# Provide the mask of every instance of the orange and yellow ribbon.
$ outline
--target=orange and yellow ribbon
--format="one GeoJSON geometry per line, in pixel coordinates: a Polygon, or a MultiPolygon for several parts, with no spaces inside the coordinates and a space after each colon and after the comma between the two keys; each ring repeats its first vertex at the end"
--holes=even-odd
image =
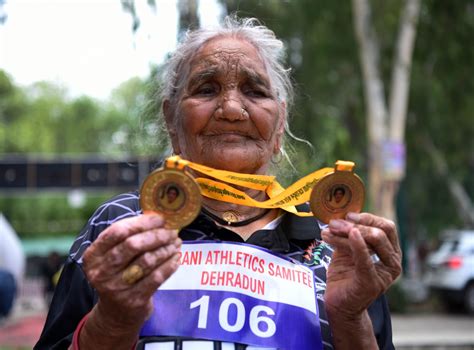
{"type": "Polygon", "coordinates": [[[300,216],[312,216],[312,212],[299,212],[295,206],[309,201],[312,190],[314,186],[320,179],[336,170],[341,171],[353,171],[355,163],[347,161],[337,161],[335,168],[326,167],[309,174],[294,183],[285,189],[278,182],[274,176],[250,174],[245,174],[222,170],[215,169],[183,159],[178,156],[173,156],[166,159],[166,167],[170,168],[174,168],[182,170],[187,167],[206,175],[215,179],[215,180],[199,177],[194,180],[199,184],[202,196],[222,201],[242,205],[260,208],[279,208],[300,216]],[[264,201],[258,201],[252,198],[242,191],[230,186],[233,185],[266,192],[269,199],[264,201]]]}

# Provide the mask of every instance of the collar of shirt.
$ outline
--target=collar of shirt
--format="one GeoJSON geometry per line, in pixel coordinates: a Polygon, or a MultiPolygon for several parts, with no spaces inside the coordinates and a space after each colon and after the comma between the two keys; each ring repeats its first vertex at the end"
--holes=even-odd
{"type": "MultiPolygon", "coordinates": [[[[299,217],[286,212],[283,216],[278,224],[273,228],[268,228],[268,226],[253,233],[245,243],[262,247],[275,252],[286,253],[290,252],[290,241],[312,241],[316,239],[320,239],[320,225],[318,220],[313,217],[299,217]]],[[[218,226],[210,219],[206,215],[200,214],[192,223],[181,231],[180,235],[184,240],[195,239],[195,234],[198,230],[204,235],[200,239],[208,239],[220,241],[244,242],[244,240],[236,233],[224,227],[218,226]]],[[[309,207],[305,204],[297,207],[299,211],[308,211],[309,207]]]]}

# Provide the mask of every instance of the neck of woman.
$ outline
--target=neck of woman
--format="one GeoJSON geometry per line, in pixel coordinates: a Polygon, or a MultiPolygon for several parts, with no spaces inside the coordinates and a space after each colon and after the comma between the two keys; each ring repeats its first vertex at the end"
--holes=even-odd
{"type": "MultiPolygon", "coordinates": [[[[203,212],[211,218],[217,225],[225,227],[240,235],[245,241],[249,238],[253,232],[263,227],[277,217],[279,211],[274,209],[258,208],[229,203],[203,197],[203,212]]],[[[253,190],[249,190],[245,192],[252,198],[259,201],[263,201],[268,198],[264,192],[253,190]]]]}

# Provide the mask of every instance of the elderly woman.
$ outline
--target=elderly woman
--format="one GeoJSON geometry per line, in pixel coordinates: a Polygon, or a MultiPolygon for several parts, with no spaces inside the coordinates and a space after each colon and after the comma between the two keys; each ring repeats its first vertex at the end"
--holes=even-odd
{"type": "MultiPolygon", "coordinates": [[[[158,214],[142,215],[138,193],[122,194],[103,205],[94,214],[75,242],[63,271],[42,335],[35,349],[129,349],[137,347],[147,349],[237,349],[280,348],[270,341],[268,346],[240,341],[230,342],[220,331],[204,338],[176,334],[143,335],[141,328],[154,311],[154,294],[178,270],[182,242],[193,241],[238,242],[241,250],[251,246],[291,260],[314,271],[314,282],[305,283],[314,290],[318,306],[319,327],[314,334],[299,334],[299,324],[292,324],[276,316],[271,325],[287,330],[286,337],[304,337],[310,349],[392,349],[390,314],[383,294],[399,275],[401,255],[395,227],[389,220],[366,213],[349,213],[345,219],[333,220],[324,229],[314,217],[302,218],[278,209],[262,209],[204,198],[202,212],[191,224],[178,231],[165,228],[166,218],[158,214]],[[127,283],[123,273],[133,265],[139,265],[141,272],[140,280],[127,283]],[[225,212],[232,212],[238,222],[227,222],[222,219],[225,212]],[[381,260],[375,263],[370,257],[374,251],[381,260]]],[[[213,168],[240,173],[261,175],[270,173],[272,158],[282,152],[283,136],[288,130],[287,115],[291,100],[291,86],[288,72],[283,65],[283,45],[271,31],[254,20],[227,18],[222,28],[202,29],[188,34],[169,61],[164,81],[162,109],[173,152],[181,158],[213,168]]],[[[163,317],[172,329],[182,327],[177,320],[188,320],[189,314],[176,315],[171,312],[163,317]]],[[[246,194],[260,202],[268,198],[266,192],[246,189],[246,194]]],[[[237,321],[231,314],[225,328],[231,332],[237,321]]],[[[257,328],[264,339],[268,334],[269,328],[257,328]]],[[[203,328],[204,321],[200,319],[198,328],[203,328]]]]}

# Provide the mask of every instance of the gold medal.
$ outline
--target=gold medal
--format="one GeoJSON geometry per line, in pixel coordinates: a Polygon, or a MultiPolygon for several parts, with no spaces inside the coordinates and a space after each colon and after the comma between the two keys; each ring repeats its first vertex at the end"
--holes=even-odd
{"type": "MultiPolygon", "coordinates": [[[[270,209],[279,208],[301,217],[315,216],[323,222],[328,223],[331,219],[344,218],[348,212],[360,212],[364,204],[364,186],[360,178],[354,174],[355,163],[347,161],[336,161],[334,168],[325,167],[303,177],[285,189],[271,176],[238,173],[210,168],[181,158],[177,156],[173,156],[166,159],[164,168],[155,171],[146,178],[140,191],[140,204],[143,212],[156,212],[162,214],[166,220],[165,228],[179,229],[188,225],[195,219],[201,210],[203,196],[214,200],[258,208],[270,209]],[[231,186],[232,185],[266,192],[269,199],[262,201],[258,201],[251,197],[245,192],[231,186]],[[294,206],[310,201],[311,212],[301,212],[294,206]],[[208,176],[195,178],[186,172],[188,168],[208,176]]],[[[239,221],[239,214],[231,210],[225,212],[220,220],[231,226],[242,226],[247,220],[239,221]]],[[[264,216],[266,211],[261,211],[264,216]]]]}
{"type": "Polygon", "coordinates": [[[344,218],[348,212],[359,212],[363,209],[365,193],[363,181],[354,173],[354,163],[345,161],[337,161],[334,168],[334,172],[327,174],[318,181],[317,181],[312,190],[310,198],[310,206],[314,216],[326,224],[332,219],[340,219],[344,218]]]}
{"type": "Polygon", "coordinates": [[[151,212],[156,212],[164,216],[166,222],[164,227],[172,229],[179,229],[191,223],[200,212],[202,199],[199,186],[193,178],[185,172],[183,164],[171,162],[166,162],[165,168],[156,170],[149,175],[143,183],[140,192],[140,204],[144,213],[151,212]]]}

